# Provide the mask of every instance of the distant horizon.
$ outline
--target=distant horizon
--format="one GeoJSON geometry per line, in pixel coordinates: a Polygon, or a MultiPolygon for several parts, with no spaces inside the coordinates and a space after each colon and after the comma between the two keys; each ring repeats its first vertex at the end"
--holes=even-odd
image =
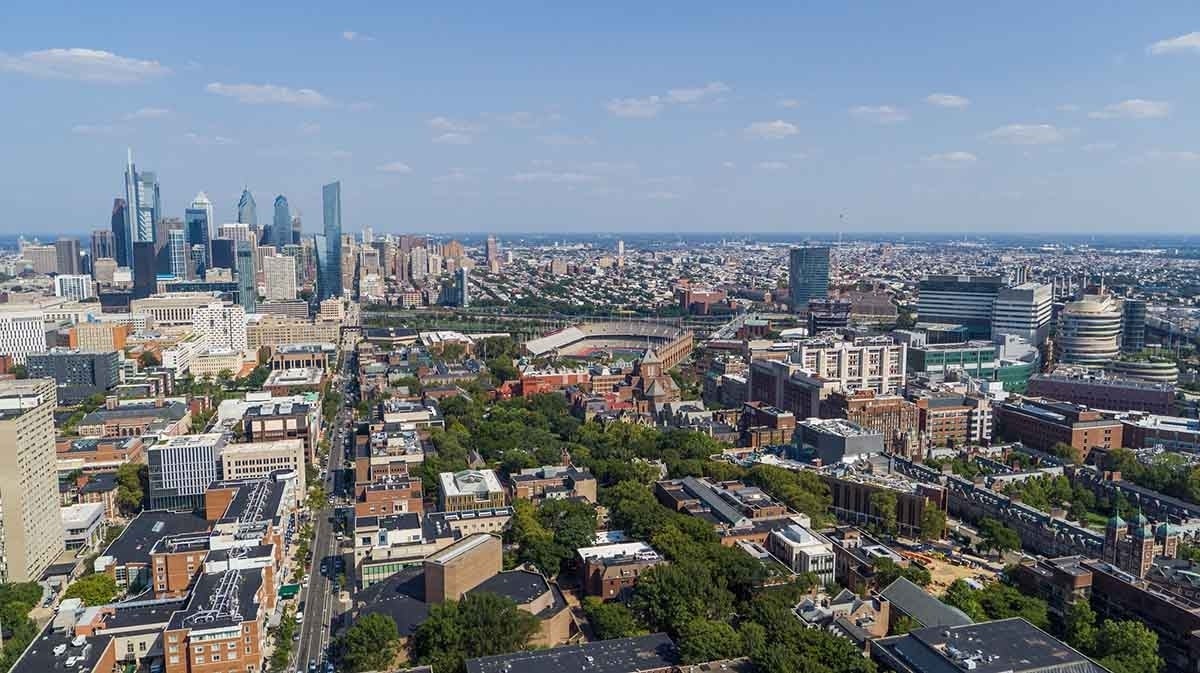
{"type": "Polygon", "coordinates": [[[45,2],[12,6],[0,31],[0,87],[14,92],[0,111],[7,161],[0,165],[6,231],[62,230],[79,235],[107,226],[113,198],[121,195],[127,148],[139,170],[158,174],[165,216],[180,216],[198,191],[210,195],[217,224],[234,221],[238,195],[248,186],[265,211],[279,193],[311,228],[320,228],[321,184],[341,180],[344,230],[523,233],[532,232],[790,232],[801,226],[816,235],[915,231],[960,236],[1013,234],[1189,234],[1200,230],[1195,194],[1200,178],[1200,4],[1167,0],[1148,12],[1138,5],[1071,6],[1029,2],[920,8],[880,2],[802,6],[752,2],[721,5],[618,3],[550,6],[525,0],[483,6],[298,3],[287,8],[212,0],[202,12],[171,4],[45,2]]]}

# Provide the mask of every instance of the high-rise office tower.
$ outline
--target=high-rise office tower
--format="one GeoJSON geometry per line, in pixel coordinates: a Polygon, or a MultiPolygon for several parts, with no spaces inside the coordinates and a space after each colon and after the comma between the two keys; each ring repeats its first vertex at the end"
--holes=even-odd
{"type": "Polygon", "coordinates": [[[469,285],[469,273],[466,267],[457,269],[455,280],[455,303],[458,307],[463,308],[469,307],[470,300],[469,285]]]}
{"type": "Polygon", "coordinates": [[[189,272],[190,251],[185,228],[171,228],[167,230],[168,242],[168,251],[171,275],[178,279],[186,279],[192,276],[189,272]]]}
{"type": "Polygon", "coordinates": [[[242,351],[247,350],[246,312],[243,306],[214,301],[204,306],[196,307],[193,313],[193,329],[206,348],[215,350],[242,351]]]}
{"type": "Polygon", "coordinates": [[[155,225],[161,218],[161,210],[159,186],[155,173],[148,171],[138,173],[132,158],[132,151],[128,150],[125,178],[126,184],[126,220],[131,242],[154,242],[155,225]]]}
{"type": "Polygon", "coordinates": [[[1127,353],[1138,353],[1146,348],[1146,330],[1147,302],[1143,299],[1125,298],[1123,302],[1122,350],[1127,353]]]}
{"type": "Polygon", "coordinates": [[[213,254],[211,268],[221,268],[233,270],[236,266],[236,255],[235,253],[238,242],[229,238],[219,237],[212,239],[211,244],[213,254]]]}
{"type": "Polygon", "coordinates": [[[994,302],[992,324],[992,337],[996,338],[1005,335],[1015,335],[1025,339],[1035,345],[1042,345],[1048,336],[1052,312],[1053,293],[1051,285],[1032,282],[1028,282],[1011,287],[999,289],[994,302]]]}
{"type": "Polygon", "coordinates": [[[490,267],[500,263],[500,249],[498,240],[496,239],[494,235],[489,235],[486,240],[485,249],[486,262],[490,267]]]}
{"type": "Polygon", "coordinates": [[[237,207],[237,222],[249,225],[251,229],[256,230],[258,225],[255,200],[249,189],[245,187],[239,199],[237,207]]]}
{"type": "Polygon", "coordinates": [[[139,241],[134,243],[132,259],[133,291],[132,295],[135,299],[148,297],[156,292],[157,280],[157,253],[156,244],[152,241],[139,241]]]}
{"type": "Polygon", "coordinates": [[[204,249],[204,262],[202,267],[194,269],[198,273],[202,273],[204,267],[212,265],[212,255],[211,246],[213,219],[213,206],[205,192],[200,191],[185,212],[184,221],[187,240],[192,245],[201,245],[204,249]]]}
{"type": "Polygon", "coordinates": [[[59,508],[53,411],[57,405],[56,384],[53,379],[30,379],[0,382],[0,446],[6,447],[0,454],[0,548],[0,582],[36,582],[64,548],[64,534],[59,508]]]}
{"type": "Polygon", "coordinates": [[[247,242],[241,241],[236,244],[236,260],[237,280],[239,289],[240,303],[247,313],[255,313],[257,305],[257,286],[255,280],[255,273],[253,247],[247,242]]]}
{"type": "Polygon", "coordinates": [[[57,240],[54,245],[55,246],[57,261],[57,272],[60,274],[79,275],[81,271],[80,248],[80,242],[78,238],[62,237],[57,240]]]}
{"type": "Polygon", "coordinates": [[[55,296],[68,298],[75,301],[79,301],[95,295],[93,278],[89,275],[60,274],[54,278],[55,296]]]}
{"type": "Polygon", "coordinates": [[[148,508],[182,511],[203,509],[207,487],[218,479],[220,453],[226,442],[226,436],[220,433],[168,437],[146,450],[149,476],[148,508]]]}
{"type": "Polygon", "coordinates": [[[623,240],[619,239],[617,242],[617,262],[618,266],[623,266],[625,262],[625,245],[623,240]]]}
{"type": "Polygon", "coordinates": [[[269,300],[295,300],[297,295],[296,274],[296,259],[282,254],[263,258],[264,278],[266,289],[265,297],[269,300]]]}
{"type": "Polygon", "coordinates": [[[374,236],[373,229],[369,227],[363,227],[361,234],[361,241],[364,245],[368,245],[372,244],[374,240],[374,236]]]}
{"type": "Polygon", "coordinates": [[[409,254],[409,276],[414,283],[418,283],[427,277],[429,268],[428,253],[426,248],[422,247],[413,247],[409,254]]]}
{"type": "Polygon", "coordinates": [[[806,246],[791,249],[789,256],[789,280],[790,296],[793,312],[806,311],[809,301],[815,299],[825,299],[828,295],[830,268],[830,251],[828,247],[806,246]]]}
{"type": "Polygon", "coordinates": [[[313,297],[319,300],[322,290],[322,280],[324,261],[327,252],[327,244],[323,234],[314,234],[311,240],[311,250],[313,257],[313,263],[317,285],[316,292],[313,293],[313,297]]]}
{"type": "Polygon", "coordinates": [[[1003,278],[991,276],[964,276],[942,275],[923,278],[919,283],[917,313],[920,321],[963,325],[968,328],[969,337],[979,339],[990,339],[992,331],[991,327],[995,300],[1003,285],[1003,278]]]}
{"type": "Polygon", "coordinates": [[[112,231],[105,229],[99,229],[93,231],[91,235],[91,244],[90,251],[93,262],[98,259],[105,258],[116,258],[116,252],[115,237],[112,231]]]}
{"type": "Polygon", "coordinates": [[[110,227],[112,232],[115,249],[113,257],[119,266],[130,267],[132,258],[132,244],[127,219],[127,203],[125,199],[115,197],[112,209],[110,227]]]}
{"type": "Polygon", "coordinates": [[[326,249],[322,251],[318,273],[318,299],[324,299],[335,297],[341,297],[343,293],[341,260],[342,256],[342,234],[340,181],[336,181],[323,186],[322,192],[323,208],[323,230],[326,249]]]}
{"type": "Polygon", "coordinates": [[[297,215],[292,218],[291,226],[292,224],[292,244],[300,245],[303,237],[302,232],[302,224],[300,216],[297,215]]]}
{"type": "Polygon", "coordinates": [[[292,242],[292,223],[288,201],[284,195],[278,195],[274,202],[274,214],[271,231],[272,237],[272,245],[277,249],[281,249],[292,242]]]}

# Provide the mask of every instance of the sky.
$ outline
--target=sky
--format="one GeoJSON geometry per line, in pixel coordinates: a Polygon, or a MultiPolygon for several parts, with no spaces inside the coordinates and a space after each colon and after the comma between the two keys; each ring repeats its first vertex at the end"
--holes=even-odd
{"type": "Polygon", "coordinates": [[[157,172],[166,216],[179,216],[198,191],[208,192],[220,222],[231,221],[243,186],[254,192],[262,221],[280,192],[300,210],[307,233],[319,230],[321,184],[341,179],[344,229],[384,232],[698,232],[827,234],[837,232],[1046,233],[1200,233],[1200,3],[1143,3],[947,2],[766,3],[610,2],[591,8],[514,0],[502,3],[337,2],[65,3],[46,1],[8,6],[0,30],[0,229],[7,233],[85,232],[107,226],[113,198],[122,194],[126,148],[132,148],[139,169],[157,172]]]}

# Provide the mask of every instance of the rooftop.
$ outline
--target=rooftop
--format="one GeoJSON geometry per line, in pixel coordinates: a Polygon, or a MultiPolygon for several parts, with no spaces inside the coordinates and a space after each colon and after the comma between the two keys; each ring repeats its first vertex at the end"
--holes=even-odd
{"type": "Polygon", "coordinates": [[[661,555],[646,543],[639,541],[585,547],[578,549],[579,557],[585,561],[602,560],[608,562],[617,562],[629,560],[648,561],[657,561],[662,559],[661,555]]]}
{"type": "Polygon", "coordinates": [[[966,670],[982,673],[1104,673],[1106,669],[1064,643],[1037,628],[1022,618],[1012,618],[949,628],[937,627],[914,630],[906,635],[878,640],[875,645],[888,655],[897,659],[909,670],[919,673],[956,673],[966,670]]]}
{"type": "Polygon", "coordinates": [[[897,608],[924,627],[962,626],[972,624],[973,620],[960,610],[946,604],[935,598],[919,586],[902,577],[895,580],[881,592],[881,596],[887,599],[897,608]]]}
{"type": "Polygon", "coordinates": [[[103,552],[102,557],[111,557],[118,566],[130,563],[149,563],[149,553],[154,544],[164,537],[186,533],[194,533],[208,530],[209,524],[203,517],[190,513],[179,513],[167,511],[146,511],[131,520],[120,536],[103,552]]]}
{"type": "Polygon", "coordinates": [[[96,636],[80,640],[75,638],[72,631],[54,630],[52,622],[38,635],[14,666],[10,669],[10,673],[46,673],[90,671],[99,663],[99,659],[111,640],[112,636],[96,636]]]}
{"type": "Polygon", "coordinates": [[[667,669],[679,663],[677,647],[666,634],[659,633],[643,636],[606,640],[578,645],[528,651],[466,660],[466,673],[558,673],[568,671],[595,673],[634,673],[667,669]]]}
{"type": "Polygon", "coordinates": [[[445,472],[439,475],[443,497],[455,496],[465,494],[482,494],[498,492],[502,490],[498,477],[493,470],[464,470],[455,473],[445,472]]]}

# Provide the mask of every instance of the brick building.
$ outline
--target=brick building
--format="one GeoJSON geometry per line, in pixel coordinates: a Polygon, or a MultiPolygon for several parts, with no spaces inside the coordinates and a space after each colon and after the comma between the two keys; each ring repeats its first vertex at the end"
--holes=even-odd
{"type": "Polygon", "coordinates": [[[1107,450],[1122,447],[1123,427],[1121,421],[1089,408],[1064,402],[1030,399],[1021,401],[1004,403],[997,408],[996,417],[997,426],[1007,440],[1021,442],[1036,449],[1047,450],[1061,442],[1076,448],[1086,454],[1093,449],[1107,450]]]}

